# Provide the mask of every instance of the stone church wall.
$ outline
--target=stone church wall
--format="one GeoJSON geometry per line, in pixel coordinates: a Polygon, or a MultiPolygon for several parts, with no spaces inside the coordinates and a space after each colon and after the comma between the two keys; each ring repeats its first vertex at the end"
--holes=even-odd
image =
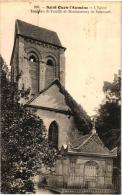
{"type": "Polygon", "coordinates": [[[64,49],[48,44],[33,40],[28,38],[24,38],[20,36],[15,40],[15,46],[14,51],[11,63],[14,67],[13,71],[15,75],[17,75],[21,73],[21,76],[18,85],[19,89],[22,89],[23,85],[25,89],[26,89],[30,88],[33,95],[36,85],[40,85],[38,87],[38,91],[40,91],[50,84],[53,80],[58,79],[59,79],[62,84],[65,85],[65,64],[64,49]],[[29,61],[29,55],[33,52],[36,56],[37,54],[38,61],[36,65],[38,66],[38,70],[37,75],[34,76],[34,71],[31,67],[32,65],[29,61]],[[49,66],[46,64],[48,59],[52,59],[54,62],[54,67],[49,66]],[[52,75],[50,68],[53,68],[52,75]],[[34,85],[34,81],[37,80],[37,82],[35,82],[35,87],[34,85]]]}
{"type": "MultiPolygon", "coordinates": [[[[16,82],[16,78],[18,74],[18,50],[17,49],[12,53],[13,56],[11,60],[11,64],[12,68],[11,67],[11,72],[12,76],[11,74],[12,78],[11,77],[12,81],[12,82],[16,82]]],[[[14,44],[15,46],[15,48],[18,48],[19,38],[16,38],[16,40],[14,44]]]]}
{"type": "Polygon", "coordinates": [[[98,164],[99,169],[98,174],[97,183],[97,187],[108,186],[109,188],[112,184],[112,163],[113,163],[112,159],[108,158],[93,157],[92,155],[91,157],[85,156],[78,156],[74,155],[76,156],[66,156],[65,159],[60,159],[57,161],[56,168],[56,175],[59,175],[59,177],[56,177],[60,179],[62,174],[63,178],[62,176],[62,182],[64,181],[64,177],[67,178],[67,185],[84,185],[84,168],[85,164],[89,161],[92,161],[98,164]],[[74,165],[72,164],[73,162],[74,164],[74,165]],[[107,170],[109,169],[109,171],[107,170]],[[80,180],[80,184],[79,182],[80,180]],[[109,168],[108,167],[109,165],[109,168]]]}
{"type": "Polygon", "coordinates": [[[27,58],[28,52],[35,51],[39,58],[39,68],[40,86],[40,90],[41,90],[49,84],[48,82],[50,75],[48,75],[47,79],[45,74],[48,67],[46,64],[48,57],[52,57],[54,59],[55,63],[55,79],[58,79],[60,75],[61,79],[61,82],[64,86],[64,68],[65,64],[64,50],[60,48],[56,47],[52,45],[47,44],[35,41],[27,39],[26,38],[24,42],[25,48],[25,54],[27,58]]]}
{"type": "Polygon", "coordinates": [[[48,135],[48,131],[50,124],[54,121],[56,121],[58,125],[58,131],[59,129],[58,137],[59,135],[58,140],[59,140],[58,145],[60,149],[62,146],[63,145],[67,145],[69,143],[69,139],[68,134],[71,130],[75,129],[75,126],[73,117],[68,118],[68,115],[63,114],[52,111],[43,110],[39,109],[38,108],[36,114],[43,120],[44,124],[46,127],[47,131],[47,135],[48,135]]]}

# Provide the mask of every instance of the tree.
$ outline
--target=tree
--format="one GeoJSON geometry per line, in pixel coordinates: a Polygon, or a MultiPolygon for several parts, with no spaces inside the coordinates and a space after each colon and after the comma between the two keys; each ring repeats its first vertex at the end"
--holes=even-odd
{"type": "Polygon", "coordinates": [[[103,103],[101,104],[99,110],[98,108],[98,112],[96,124],[98,131],[99,134],[106,146],[110,149],[111,149],[117,146],[120,146],[120,128],[121,112],[120,99],[120,95],[121,79],[120,70],[117,75],[116,73],[114,76],[114,79],[112,83],[108,82],[104,82],[103,90],[105,94],[105,99],[103,103]]]}
{"type": "Polygon", "coordinates": [[[2,150],[1,155],[1,189],[2,193],[19,193],[34,192],[34,187],[33,178],[40,170],[43,163],[49,167],[52,167],[57,157],[57,150],[49,147],[48,142],[46,136],[46,129],[44,125],[42,120],[33,112],[27,109],[19,103],[19,99],[21,94],[17,89],[16,84],[11,85],[11,81],[7,78],[8,70],[6,65],[1,55],[0,57],[1,75],[1,111],[2,109],[1,116],[1,123],[2,127],[1,132],[1,146],[2,150]]]}
{"type": "Polygon", "coordinates": [[[121,106],[120,101],[121,79],[121,75],[119,70],[118,74],[116,74],[115,73],[113,82],[104,82],[103,90],[105,94],[105,101],[101,104],[97,114],[96,121],[96,126],[98,133],[100,137],[103,141],[105,145],[106,146],[110,149],[112,149],[116,147],[118,148],[117,153],[118,153],[117,157],[114,161],[114,167],[115,165],[116,169],[114,169],[114,175],[118,177],[118,180],[120,180],[121,164],[121,106]]]}

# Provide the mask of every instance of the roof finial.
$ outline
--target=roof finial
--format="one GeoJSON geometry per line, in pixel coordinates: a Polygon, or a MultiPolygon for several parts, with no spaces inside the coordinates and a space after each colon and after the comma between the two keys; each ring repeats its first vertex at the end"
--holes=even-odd
{"type": "Polygon", "coordinates": [[[93,121],[93,125],[92,130],[92,134],[96,134],[96,130],[95,125],[96,120],[94,116],[93,121]]]}

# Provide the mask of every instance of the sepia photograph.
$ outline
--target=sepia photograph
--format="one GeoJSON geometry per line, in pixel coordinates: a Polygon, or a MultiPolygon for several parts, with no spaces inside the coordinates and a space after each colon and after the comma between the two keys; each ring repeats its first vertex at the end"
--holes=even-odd
{"type": "Polygon", "coordinates": [[[0,116],[1,126],[1,194],[121,194],[121,67],[122,60],[121,55],[121,41],[122,31],[121,27],[122,13],[122,7],[121,2],[114,1],[110,2],[94,1],[71,1],[21,0],[16,1],[12,0],[2,0],[0,3],[0,20],[1,24],[0,33],[0,54],[1,80],[0,91],[1,114],[0,116]]]}

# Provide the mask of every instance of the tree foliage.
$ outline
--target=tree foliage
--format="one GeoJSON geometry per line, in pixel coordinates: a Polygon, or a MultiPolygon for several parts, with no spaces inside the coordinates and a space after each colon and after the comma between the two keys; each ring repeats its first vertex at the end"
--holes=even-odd
{"type": "Polygon", "coordinates": [[[101,104],[99,109],[98,112],[96,120],[96,126],[98,133],[100,137],[103,141],[105,145],[106,146],[110,149],[117,147],[117,157],[118,158],[114,159],[114,167],[113,173],[115,177],[121,175],[121,106],[120,102],[121,96],[120,97],[121,83],[121,75],[119,70],[118,74],[116,74],[115,73],[113,82],[104,82],[103,90],[105,95],[105,99],[103,103],[101,104]]]}
{"type": "Polygon", "coordinates": [[[36,114],[29,110],[19,103],[19,97],[20,92],[17,89],[16,85],[11,85],[10,81],[7,77],[8,73],[8,69],[2,57],[0,55],[1,77],[1,111],[2,109],[1,118],[1,123],[2,127],[1,132],[1,146],[2,150],[1,155],[1,189],[2,193],[19,193],[34,192],[34,188],[33,177],[41,170],[42,164],[47,165],[50,169],[53,165],[57,157],[57,150],[49,147],[47,138],[46,137],[46,129],[42,121],[36,114]]]}
{"type": "Polygon", "coordinates": [[[104,82],[103,90],[105,95],[105,101],[101,104],[99,109],[98,112],[96,124],[98,132],[100,136],[104,142],[106,146],[110,149],[111,149],[117,146],[120,147],[120,134],[121,136],[120,130],[121,110],[120,99],[120,95],[121,79],[120,70],[117,75],[115,73],[113,82],[104,82]]]}
{"type": "Polygon", "coordinates": [[[65,100],[67,104],[70,108],[74,118],[75,123],[77,128],[81,134],[85,134],[89,133],[92,127],[91,120],[90,116],[88,115],[81,105],[77,103],[63,86],[58,82],[58,84],[60,88],[60,92],[65,96],[65,100]]]}

